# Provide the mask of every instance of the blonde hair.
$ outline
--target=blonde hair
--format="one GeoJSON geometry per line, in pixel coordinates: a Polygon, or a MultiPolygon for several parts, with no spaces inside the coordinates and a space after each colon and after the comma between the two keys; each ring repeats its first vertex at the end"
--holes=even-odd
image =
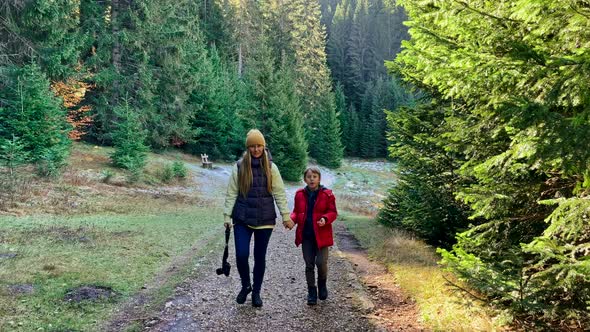
{"type": "MultiPolygon", "coordinates": [[[[253,180],[252,167],[251,168],[252,157],[248,149],[243,154],[241,161],[239,169],[238,177],[238,181],[239,191],[244,197],[246,197],[252,185],[253,180]]],[[[266,177],[267,181],[267,189],[269,193],[272,193],[272,180],[271,165],[266,150],[263,150],[263,153],[261,157],[261,166],[266,177]]]]}

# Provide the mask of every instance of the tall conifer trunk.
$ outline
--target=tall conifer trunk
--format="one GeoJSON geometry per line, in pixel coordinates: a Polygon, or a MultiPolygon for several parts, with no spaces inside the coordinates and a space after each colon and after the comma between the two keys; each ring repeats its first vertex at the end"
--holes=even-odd
{"type": "Polygon", "coordinates": [[[240,77],[241,79],[243,72],[243,59],[242,50],[242,46],[240,43],[238,46],[238,77],[240,77]]]}
{"type": "MultiPolygon", "coordinates": [[[[111,5],[111,25],[113,40],[111,59],[112,64],[117,74],[120,74],[121,64],[121,47],[119,39],[120,25],[120,4],[125,0],[112,0],[111,5]]],[[[119,81],[117,77],[113,82],[113,92],[111,96],[111,105],[116,105],[118,97],[119,81]]]]}

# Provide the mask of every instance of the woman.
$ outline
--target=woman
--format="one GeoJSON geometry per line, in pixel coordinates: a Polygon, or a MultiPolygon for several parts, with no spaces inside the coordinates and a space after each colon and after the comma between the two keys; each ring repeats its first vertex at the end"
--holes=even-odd
{"type": "Polygon", "coordinates": [[[252,306],[261,307],[263,303],[260,295],[265,269],[265,258],[268,245],[276,220],[275,203],[278,207],[285,228],[290,229],[294,226],[288,210],[283,181],[277,167],[271,160],[269,153],[265,148],[265,139],[261,132],[255,128],[247,133],[246,144],[247,150],[233,168],[226,195],[224,214],[224,227],[232,227],[233,220],[236,257],[236,264],[241,280],[242,287],[236,298],[237,303],[242,304],[246,301],[247,295],[252,291],[252,306]],[[254,234],[254,258],[253,283],[251,285],[248,259],[249,255],[250,241],[254,234]]]}

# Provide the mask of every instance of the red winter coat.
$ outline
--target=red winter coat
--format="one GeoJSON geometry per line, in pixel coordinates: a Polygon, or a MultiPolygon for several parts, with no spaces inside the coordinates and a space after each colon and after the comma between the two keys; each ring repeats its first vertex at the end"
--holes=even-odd
{"type": "MultiPolygon", "coordinates": [[[[337,219],[337,211],[335,201],[335,197],[330,189],[321,187],[315,203],[312,218],[316,240],[319,249],[333,245],[333,238],[332,223],[337,219]],[[326,220],[326,224],[321,228],[317,223],[323,216],[326,220]]],[[[297,224],[295,243],[298,246],[303,242],[303,229],[305,225],[306,213],[308,197],[305,189],[299,189],[295,195],[295,200],[294,209],[291,215],[291,219],[297,224]]]]}

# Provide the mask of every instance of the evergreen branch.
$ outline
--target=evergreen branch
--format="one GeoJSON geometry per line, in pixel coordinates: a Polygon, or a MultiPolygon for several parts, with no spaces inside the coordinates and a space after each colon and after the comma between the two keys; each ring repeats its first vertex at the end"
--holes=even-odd
{"type": "Polygon", "coordinates": [[[590,15],[585,14],[579,10],[577,6],[575,6],[572,4],[570,8],[576,13],[588,19],[590,19],[590,15]]]}
{"type": "Polygon", "coordinates": [[[14,36],[22,42],[32,53],[37,54],[37,52],[35,49],[34,45],[28,40],[22,37],[17,33],[11,30],[10,26],[6,20],[7,19],[1,19],[0,22],[5,28],[6,31],[10,34],[14,36]]]}
{"type": "Polygon", "coordinates": [[[532,213],[534,214],[529,214],[516,217],[509,217],[508,220],[512,222],[523,222],[540,221],[544,220],[547,216],[547,214],[545,213],[532,213]]]}
{"type": "Polygon", "coordinates": [[[434,32],[434,31],[423,26],[419,27],[413,27],[415,28],[423,31],[424,33],[429,35],[435,38],[440,42],[445,44],[455,49],[460,49],[461,45],[456,42],[457,41],[442,36],[434,32]]]}
{"type": "Polygon", "coordinates": [[[455,283],[450,280],[443,274],[442,275],[443,277],[448,284],[469,295],[473,298],[480,301],[484,303],[487,303],[486,299],[484,299],[474,294],[467,289],[455,283]]]}
{"type": "Polygon", "coordinates": [[[554,195],[554,193],[558,192],[558,191],[566,189],[571,191],[575,186],[575,183],[571,183],[573,184],[567,184],[563,186],[559,187],[553,187],[541,192],[540,195],[540,197],[550,197],[554,195]]]}
{"type": "Polygon", "coordinates": [[[548,60],[550,60],[545,66],[549,68],[557,68],[565,66],[575,66],[584,65],[587,63],[587,59],[581,56],[579,56],[574,58],[570,58],[558,57],[560,58],[553,57],[549,57],[548,60]]]}
{"type": "Polygon", "coordinates": [[[496,16],[476,9],[469,6],[466,2],[462,1],[454,0],[454,2],[461,5],[465,8],[478,14],[500,21],[505,28],[506,28],[505,21],[507,21],[515,23],[521,23],[518,21],[513,19],[501,17],[496,16]]]}

